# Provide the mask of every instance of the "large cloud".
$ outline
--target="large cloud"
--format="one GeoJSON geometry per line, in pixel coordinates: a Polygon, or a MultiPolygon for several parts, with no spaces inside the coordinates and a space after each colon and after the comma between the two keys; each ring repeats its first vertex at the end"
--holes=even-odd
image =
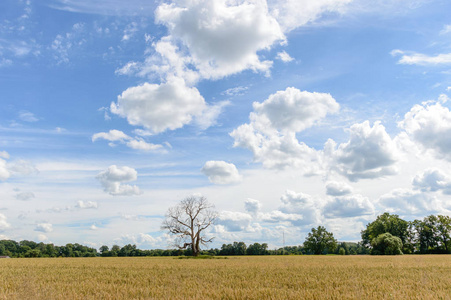
{"type": "Polygon", "coordinates": [[[319,160],[317,151],[298,141],[295,134],[312,126],[323,118],[329,113],[336,113],[340,107],[330,94],[305,92],[294,88],[288,88],[284,91],[280,91],[270,96],[262,103],[254,102],[253,106],[255,111],[250,114],[250,123],[242,125],[230,133],[234,140],[234,147],[241,147],[249,149],[253,152],[255,161],[262,162],[265,167],[282,169],[290,166],[293,167],[303,168],[305,172],[311,172],[310,167],[316,165],[311,163],[319,160]]]}
{"type": "MultiPolygon", "coordinates": [[[[451,114],[450,110],[439,102],[426,102],[421,105],[415,105],[409,112],[405,114],[403,121],[399,123],[399,127],[403,128],[412,139],[426,149],[432,150],[437,157],[446,159],[451,161],[451,114]]],[[[439,101],[444,102],[449,100],[445,95],[441,95],[439,101]]]]}
{"type": "Polygon", "coordinates": [[[277,41],[281,41],[285,39],[284,35],[278,23],[268,12],[266,0],[235,1],[219,0],[176,0],[169,4],[161,4],[156,11],[156,21],[167,26],[173,44],[179,42],[186,48],[193,63],[203,78],[211,78],[216,79],[248,69],[259,71],[267,71],[272,64],[268,61],[260,61],[257,52],[264,49],[268,49],[277,41]]]}
{"type": "Polygon", "coordinates": [[[282,213],[289,214],[295,214],[301,216],[296,222],[297,225],[307,225],[319,222],[320,215],[319,204],[312,196],[304,193],[297,193],[288,189],[281,197],[280,201],[281,200],[283,204],[279,209],[282,213]]]}
{"type": "Polygon", "coordinates": [[[137,195],[141,193],[139,187],[135,185],[124,184],[124,182],[128,182],[137,180],[137,171],[134,169],[126,166],[120,167],[115,166],[117,165],[112,165],[106,170],[98,174],[96,178],[99,180],[104,188],[104,191],[114,196],[125,195],[137,195]]]}
{"type": "Polygon", "coordinates": [[[212,183],[219,184],[230,184],[237,183],[241,181],[241,176],[238,171],[235,165],[233,164],[222,161],[207,161],[201,170],[203,174],[207,176],[212,183]]]}
{"type": "Polygon", "coordinates": [[[217,221],[218,225],[222,225],[225,227],[230,231],[252,231],[251,224],[252,220],[252,216],[246,213],[239,212],[223,211],[219,214],[217,221]]]}
{"type": "Polygon", "coordinates": [[[34,230],[37,231],[48,233],[53,231],[53,227],[51,223],[41,223],[37,224],[34,230]]]}
{"type": "Polygon", "coordinates": [[[393,175],[396,171],[393,165],[397,162],[398,156],[398,151],[395,143],[386,132],[384,126],[377,122],[371,127],[369,122],[366,121],[360,124],[353,124],[349,130],[350,134],[349,142],[341,144],[335,149],[335,142],[329,140],[326,146],[325,155],[332,157],[331,167],[336,170],[341,174],[345,176],[352,181],[358,181],[359,179],[380,177],[386,175],[393,175]]]}
{"type": "Polygon", "coordinates": [[[139,126],[143,126],[155,133],[159,133],[169,129],[172,130],[180,128],[190,123],[195,116],[201,115],[204,110],[207,109],[207,105],[197,89],[186,86],[184,81],[179,78],[173,78],[167,82],[160,84],[153,84],[145,83],[140,86],[132,87],[124,91],[118,98],[117,103],[111,103],[111,112],[126,118],[131,125],[139,126]]]}

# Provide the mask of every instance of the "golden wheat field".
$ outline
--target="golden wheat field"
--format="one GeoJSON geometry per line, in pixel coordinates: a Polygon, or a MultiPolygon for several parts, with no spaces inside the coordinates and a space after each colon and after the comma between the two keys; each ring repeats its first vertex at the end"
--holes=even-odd
{"type": "Polygon", "coordinates": [[[451,255],[435,256],[405,256],[381,257],[367,256],[283,256],[233,257],[226,259],[178,259],[170,257],[116,258],[64,258],[0,259],[0,299],[7,299],[451,299],[451,255]]]}

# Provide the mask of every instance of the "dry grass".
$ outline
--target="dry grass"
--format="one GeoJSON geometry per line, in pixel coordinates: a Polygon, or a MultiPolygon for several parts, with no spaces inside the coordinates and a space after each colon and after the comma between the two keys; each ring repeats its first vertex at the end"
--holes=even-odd
{"type": "Polygon", "coordinates": [[[4,259],[0,260],[0,299],[451,299],[451,255],[444,256],[408,256],[386,257],[358,256],[292,256],[236,257],[225,260],[183,260],[171,258],[106,258],[4,259]]]}

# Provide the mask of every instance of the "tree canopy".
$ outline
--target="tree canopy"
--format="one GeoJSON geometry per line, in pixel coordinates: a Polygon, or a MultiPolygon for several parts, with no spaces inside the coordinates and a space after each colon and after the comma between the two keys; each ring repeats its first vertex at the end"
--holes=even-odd
{"type": "Polygon", "coordinates": [[[325,252],[332,253],[337,247],[337,242],[333,236],[333,233],[327,231],[325,227],[319,225],[317,229],[313,228],[307,237],[304,243],[304,247],[314,254],[325,254],[325,252]]]}

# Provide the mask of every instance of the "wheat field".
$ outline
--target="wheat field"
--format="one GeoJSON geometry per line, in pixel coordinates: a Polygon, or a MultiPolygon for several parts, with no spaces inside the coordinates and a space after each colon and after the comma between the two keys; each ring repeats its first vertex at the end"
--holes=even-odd
{"type": "Polygon", "coordinates": [[[178,259],[171,257],[113,258],[66,258],[0,259],[0,299],[451,299],[451,255],[433,256],[405,256],[283,256],[231,257],[227,259],[178,259]]]}

